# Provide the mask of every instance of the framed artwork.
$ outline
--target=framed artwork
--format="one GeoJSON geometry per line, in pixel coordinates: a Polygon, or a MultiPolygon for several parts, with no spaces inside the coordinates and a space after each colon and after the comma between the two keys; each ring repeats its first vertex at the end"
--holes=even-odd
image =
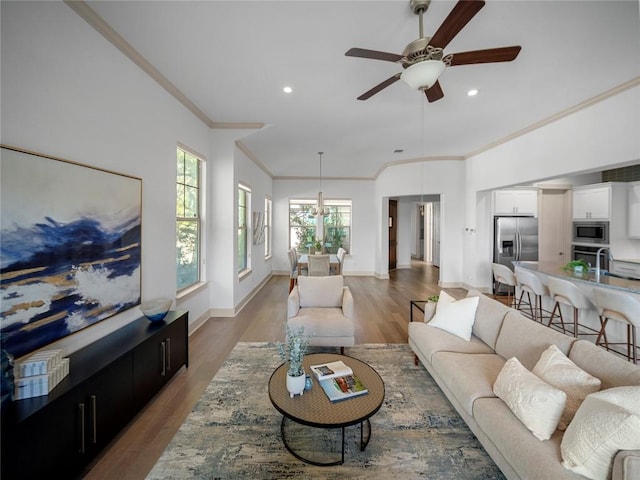
{"type": "Polygon", "coordinates": [[[19,357],[139,304],[141,293],[141,179],[1,145],[0,164],[0,329],[3,348],[13,355],[19,357]]]}
{"type": "Polygon", "coordinates": [[[256,245],[264,243],[265,240],[264,235],[264,220],[265,216],[264,212],[253,212],[253,244],[256,245]]]}

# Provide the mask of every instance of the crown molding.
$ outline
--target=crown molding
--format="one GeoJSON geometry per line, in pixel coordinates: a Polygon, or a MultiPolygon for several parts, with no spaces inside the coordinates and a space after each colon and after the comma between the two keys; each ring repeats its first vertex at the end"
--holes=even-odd
{"type": "Polygon", "coordinates": [[[272,179],[274,178],[273,174],[269,170],[258,158],[242,141],[236,139],[235,143],[236,147],[242,152],[258,167],[268,176],[272,179]]]}
{"type": "Polygon", "coordinates": [[[465,160],[480,154],[536,130],[589,107],[604,100],[617,95],[629,89],[640,85],[640,76],[639,76],[576,105],[561,111],[553,115],[531,125],[506,136],[479,149],[468,153],[464,157],[465,160]]]}
{"type": "Polygon", "coordinates": [[[65,4],[69,7],[141,69],[206,125],[212,129],[259,129],[264,127],[265,123],[255,122],[245,122],[241,123],[219,122],[213,121],[155,67],[117,32],[83,0],[64,0],[65,4]]]}

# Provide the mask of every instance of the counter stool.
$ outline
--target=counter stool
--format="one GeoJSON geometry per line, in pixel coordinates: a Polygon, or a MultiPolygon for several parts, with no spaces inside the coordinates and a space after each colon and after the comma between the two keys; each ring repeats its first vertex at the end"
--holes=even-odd
{"type": "Polygon", "coordinates": [[[596,341],[596,345],[604,346],[608,351],[610,345],[626,345],[622,342],[608,342],[606,335],[606,327],[608,320],[618,321],[626,324],[627,334],[627,342],[626,340],[627,354],[621,354],[634,363],[638,362],[636,329],[640,326],[640,299],[624,292],[597,287],[593,291],[596,305],[600,316],[601,328],[596,341]]]}
{"type": "Polygon", "coordinates": [[[517,282],[515,275],[508,267],[502,264],[493,263],[492,268],[494,280],[494,291],[497,295],[500,285],[505,285],[507,288],[507,296],[508,306],[513,307],[515,306],[515,289],[517,282]]]}
{"type": "MultiPolygon", "coordinates": [[[[521,310],[523,295],[527,293],[528,304],[530,313],[533,320],[542,323],[545,318],[550,318],[549,316],[545,317],[543,313],[552,314],[542,308],[542,298],[550,296],[549,290],[535,274],[521,268],[516,268],[515,274],[518,286],[521,291],[517,307],[518,310],[521,310]],[[534,303],[531,302],[531,295],[534,295],[534,303]]],[[[523,314],[528,315],[523,310],[523,314]]]]}
{"type": "Polygon", "coordinates": [[[560,279],[553,277],[549,277],[548,284],[549,293],[554,302],[554,306],[547,326],[560,325],[562,329],[563,333],[567,333],[565,326],[568,323],[563,320],[560,304],[571,306],[573,313],[573,331],[571,332],[576,339],[579,333],[577,328],[580,326],[594,333],[587,333],[583,332],[582,335],[597,335],[599,331],[578,323],[579,310],[585,310],[592,309],[594,306],[575,284],[569,281],[560,279]],[[553,322],[557,310],[560,322],[553,322]]]}

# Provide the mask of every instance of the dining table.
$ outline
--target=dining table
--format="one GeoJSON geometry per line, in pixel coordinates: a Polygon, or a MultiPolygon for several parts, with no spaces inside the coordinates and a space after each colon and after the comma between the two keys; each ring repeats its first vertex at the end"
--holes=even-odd
{"type": "MultiPolygon", "coordinates": [[[[335,271],[337,275],[341,274],[341,265],[339,260],[337,254],[329,254],[330,267],[335,267],[334,271],[335,271]]],[[[301,254],[298,259],[298,263],[297,266],[298,270],[298,274],[300,277],[302,268],[306,267],[308,270],[308,254],[301,254]]]]}

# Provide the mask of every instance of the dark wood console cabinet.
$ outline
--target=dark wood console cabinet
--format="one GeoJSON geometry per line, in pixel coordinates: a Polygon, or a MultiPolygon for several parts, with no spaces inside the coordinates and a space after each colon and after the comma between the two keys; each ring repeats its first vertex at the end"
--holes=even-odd
{"type": "Polygon", "coordinates": [[[188,312],[170,311],[162,322],[151,323],[144,316],[70,355],[70,374],[47,396],[16,401],[2,409],[2,479],[77,478],[90,462],[183,365],[188,366],[188,312]]]}

